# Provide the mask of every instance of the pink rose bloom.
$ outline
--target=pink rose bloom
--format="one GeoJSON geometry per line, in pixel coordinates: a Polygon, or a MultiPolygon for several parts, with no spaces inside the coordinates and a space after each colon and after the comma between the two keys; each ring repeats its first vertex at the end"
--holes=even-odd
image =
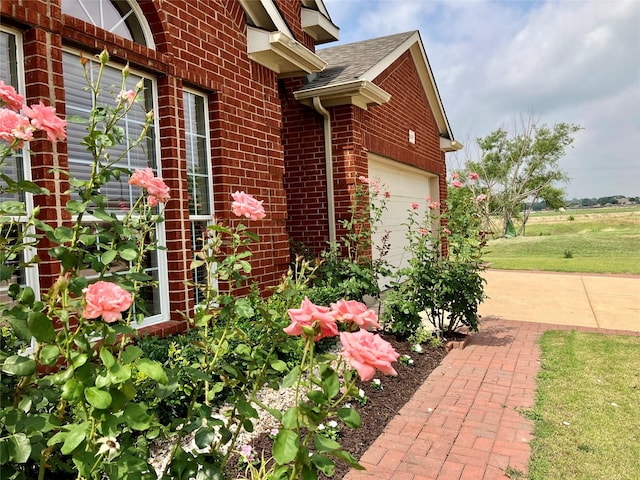
{"type": "Polygon", "coordinates": [[[431,202],[431,197],[429,196],[428,195],[425,199],[427,203],[431,202]]]}
{"type": "Polygon", "coordinates": [[[367,330],[380,328],[377,315],[373,310],[368,309],[366,305],[360,302],[353,300],[346,300],[342,299],[337,302],[331,304],[331,312],[338,321],[353,323],[367,330]]]}
{"type": "Polygon", "coordinates": [[[390,364],[398,359],[399,355],[393,348],[392,345],[384,340],[379,336],[362,329],[355,332],[344,332],[340,333],[340,340],[342,344],[342,354],[345,359],[358,373],[362,381],[369,381],[374,377],[376,370],[392,375],[398,374],[390,364]]]}
{"type": "Polygon", "coordinates": [[[65,130],[66,126],[66,121],[56,116],[56,112],[55,108],[44,105],[41,100],[38,104],[35,104],[30,107],[26,106],[23,107],[23,113],[31,119],[31,124],[38,129],[46,132],[50,141],[63,140],[66,138],[66,134],[65,130]]]}
{"type": "Polygon", "coordinates": [[[428,230],[424,229],[425,228],[421,228],[420,227],[419,232],[421,235],[426,235],[428,234],[428,230]]]}
{"type": "Polygon", "coordinates": [[[287,311],[292,322],[290,326],[284,328],[285,333],[292,336],[303,335],[303,327],[309,327],[315,330],[319,327],[320,333],[314,336],[314,341],[318,341],[322,338],[336,336],[339,334],[336,320],[328,307],[318,306],[314,305],[306,296],[299,309],[290,309],[287,311]]]}
{"type": "Polygon", "coordinates": [[[419,204],[415,202],[414,201],[411,205],[411,207],[414,211],[415,210],[419,208],[419,204]]]}
{"type": "Polygon", "coordinates": [[[0,101],[2,105],[7,107],[15,112],[19,112],[22,107],[24,101],[24,97],[16,92],[13,86],[5,84],[5,82],[0,79],[0,101]]]}
{"type": "Polygon", "coordinates": [[[440,202],[431,202],[428,206],[428,207],[430,210],[434,210],[440,207],[440,202]]]}
{"type": "Polygon", "coordinates": [[[446,235],[451,235],[451,231],[446,227],[444,227],[443,230],[446,235]]]}
{"type": "Polygon", "coordinates": [[[456,179],[452,182],[452,186],[455,188],[462,188],[464,186],[462,182],[456,179]]]}
{"type": "Polygon", "coordinates": [[[476,199],[477,202],[481,202],[485,200],[486,199],[486,195],[485,194],[481,194],[477,196],[476,199]]]}
{"type": "Polygon", "coordinates": [[[453,179],[459,179],[459,174],[457,173],[453,173],[452,176],[453,179]]]}
{"type": "Polygon", "coordinates": [[[157,205],[158,202],[165,203],[170,199],[169,188],[161,178],[156,178],[151,168],[147,167],[145,170],[136,169],[129,180],[129,184],[146,189],[149,195],[148,201],[149,205],[153,207],[157,205]]]}
{"type": "Polygon", "coordinates": [[[266,214],[262,205],[264,201],[259,201],[249,194],[247,194],[243,191],[237,191],[232,194],[234,201],[232,204],[232,210],[235,215],[239,217],[244,216],[252,220],[260,220],[265,218],[266,214]]]}
{"type": "Polygon", "coordinates": [[[391,195],[389,191],[385,191],[384,193],[384,197],[388,199],[391,198],[391,195]]]}
{"type": "Polygon", "coordinates": [[[116,100],[116,101],[121,102],[127,102],[130,106],[134,102],[137,96],[137,93],[133,90],[129,90],[125,91],[123,90],[117,95],[116,100]]]}
{"type": "Polygon", "coordinates": [[[474,181],[479,179],[479,175],[477,173],[473,172],[472,171],[469,175],[469,179],[474,181]]]}
{"type": "Polygon", "coordinates": [[[367,177],[362,175],[358,177],[358,179],[361,183],[365,184],[369,184],[370,183],[370,179],[367,177]]]}
{"type": "Polygon", "coordinates": [[[132,305],[132,298],[131,294],[116,284],[110,282],[98,281],[83,290],[86,304],[83,315],[86,319],[93,319],[101,316],[104,321],[108,323],[114,322],[122,318],[121,312],[127,310],[132,305]]]}
{"type": "MultiPolygon", "coordinates": [[[[11,145],[16,139],[23,141],[32,141],[34,128],[30,123],[28,118],[13,111],[8,109],[2,108],[0,111],[0,139],[4,140],[11,145]]],[[[17,146],[22,148],[22,141],[17,146]]]]}

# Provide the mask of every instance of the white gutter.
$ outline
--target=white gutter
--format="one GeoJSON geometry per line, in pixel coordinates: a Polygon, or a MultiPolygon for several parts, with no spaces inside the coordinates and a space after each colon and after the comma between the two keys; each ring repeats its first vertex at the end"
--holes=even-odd
{"type": "Polygon", "coordinates": [[[319,97],[315,96],[313,99],[313,105],[316,111],[322,115],[324,119],[324,130],[325,162],[327,189],[329,240],[330,244],[336,243],[336,225],[335,202],[334,187],[333,172],[331,120],[329,111],[324,108],[319,97]]]}

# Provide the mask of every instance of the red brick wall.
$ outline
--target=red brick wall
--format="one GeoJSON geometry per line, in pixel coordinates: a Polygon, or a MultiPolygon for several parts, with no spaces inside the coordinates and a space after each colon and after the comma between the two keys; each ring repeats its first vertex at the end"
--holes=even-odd
{"type": "MultiPolygon", "coordinates": [[[[446,199],[446,168],[443,154],[440,149],[439,132],[410,53],[406,52],[373,82],[392,95],[390,102],[366,110],[350,105],[329,108],[331,115],[337,230],[338,239],[344,232],[340,226],[340,220],[347,219],[358,176],[368,174],[368,153],[372,152],[439,175],[440,200],[446,199]],[[409,144],[408,133],[410,129],[416,132],[416,144],[409,144]]],[[[322,117],[311,108],[302,106],[292,100],[294,91],[302,85],[299,80],[288,83],[282,94],[285,117],[284,135],[286,169],[285,180],[289,210],[287,227],[292,240],[303,243],[317,254],[326,247],[328,236],[328,220],[326,214],[326,180],[324,172],[324,151],[322,117]]]]}
{"type": "MultiPolygon", "coordinates": [[[[264,201],[268,216],[264,221],[250,222],[251,228],[259,234],[261,240],[254,248],[253,276],[264,287],[274,284],[286,270],[289,258],[288,241],[286,230],[286,197],[283,185],[284,167],[284,151],[281,139],[282,121],[276,74],[250,60],[246,52],[246,22],[244,12],[236,0],[190,2],[175,0],[138,0],[153,33],[156,46],[155,50],[122,38],[62,13],[57,0],[13,0],[1,2],[2,23],[14,26],[23,32],[28,103],[42,99],[64,115],[64,94],[61,55],[62,47],[75,47],[93,55],[107,47],[113,61],[146,71],[157,78],[159,110],[159,131],[163,177],[171,188],[172,198],[166,208],[166,223],[172,317],[179,318],[174,312],[187,309],[192,294],[182,281],[192,278],[188,266],[192,254],[189,232],[182,95],[183,86],[197,89],[209,95],[212,162],[216,217],[235,222],[230,212],[231,192],[243,190],[264,201]]],[[[57,195],[36,200],[44,204],[42,217],[53,223],[59,220],[65,200],[60,194],[67,189],[64,179],[52,178],[48,170],[53,166],[67,167],[66,146],[40,139],[31,145],[33,151],[34,177],[57,195]]],[[[278,3],[298,41],[308,45],[311,39],[303,34],[300,25],[300,1],[284,0],[278,3]]],[[[57,264],[46,262],[42,266],[42,286],[46,288],[57,274],[57,264]]]]}

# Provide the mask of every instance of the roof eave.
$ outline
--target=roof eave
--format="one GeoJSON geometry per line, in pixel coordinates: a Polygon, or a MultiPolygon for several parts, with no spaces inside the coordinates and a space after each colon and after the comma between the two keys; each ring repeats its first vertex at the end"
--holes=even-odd
{"type": "Polygon", "coordinates": [[[249,58],[277,73],[282,77],[304,75],[321,71],[326,67],[327,63],[314,53],[284,33],[279,31],[271,32],[253,27],[248,27],[247,32],[249,58]]]}
{"type": "Polygon", "coordinates": [[[367,80],[355,80],[355,81],[296,91],[294,95],[297,100],[308,106],[313,106],[313,97],[319,97],[324,107],[330,107],[342,105],[355,105],[365,110],[371,107],[386,103],[391,99],[391,95],[373,83],[367,80]]]}
{"type": "Polygon", "coordinates": [[[319,11],[308,8],[302,7],[301,12],[301,18],[303,30],[313,38],[317,44],[322,44],[339,40],[339,28],[331,22],[331,20],[319,11]]]}

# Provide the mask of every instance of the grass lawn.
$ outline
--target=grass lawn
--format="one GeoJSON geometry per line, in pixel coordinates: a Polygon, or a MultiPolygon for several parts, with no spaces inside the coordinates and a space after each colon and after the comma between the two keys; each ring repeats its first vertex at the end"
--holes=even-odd
{"type": "Polygon", "coordinates": [[[539,270],[567,272],[640,274],[640,209],[636,208],[576,211],[532,216],[527,225],[526,235],[507,239],[497,239],[489,241],[484,258],[493,268],[506,269],[539,270]]]}
{"type": "Polygon", "coordinates": [[[532,443],[532,456],[529,468],[530,480],[597,480],[640,479],[640,337],[603,335],[570,331],[548,331],[541,337],[542,369],[539,374],[535,409],[525,414],[535,420],[535,438],[532,443]]]}

